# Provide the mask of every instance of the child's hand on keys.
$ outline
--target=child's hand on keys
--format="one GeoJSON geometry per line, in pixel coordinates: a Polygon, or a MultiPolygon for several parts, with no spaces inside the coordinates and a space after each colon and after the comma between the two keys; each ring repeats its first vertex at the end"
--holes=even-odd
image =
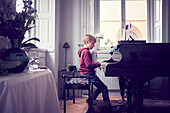
{"type": "Polygon", "coordinates": [[[107,66],[109,64],[106,62],[101,62],[101,66],[107,66]]]}

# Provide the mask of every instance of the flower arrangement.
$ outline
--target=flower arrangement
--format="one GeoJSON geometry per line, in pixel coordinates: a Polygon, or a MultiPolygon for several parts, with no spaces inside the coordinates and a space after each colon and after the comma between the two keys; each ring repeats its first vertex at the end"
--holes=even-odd
{"type": "Polygon", "coordinates": [[[24,5],[22,9],[22,12],[16,12],[16,9],[10,9],[10,7],[9,3],[6,2],[6,0],[1,0],[1,4],[3,4],[0,9],[0,35],[6,37],[11,40],[11,45],[13,45],[14,41],[12,40],[17,39],[18,43],[18,45],[21,49],[23,47],[36,48],[36,45],[32,43],[30,43],[31,40],[40,41],[38,38],[34,37],[29,39],[24,42],[23,41],[25,38],[25,33],[34,27],[35,27],[35,20],[37,16],[37,13],[36,15],[37,10],[34,8],[32,6],[33,3],[32,0],[23,0],[23,3],[24,5]]]}

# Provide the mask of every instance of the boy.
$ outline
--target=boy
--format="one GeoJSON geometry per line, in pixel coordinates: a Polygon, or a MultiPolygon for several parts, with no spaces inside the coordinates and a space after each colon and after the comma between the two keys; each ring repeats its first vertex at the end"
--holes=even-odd
{"type": "Polygon", "coordinates": [[[93,49],[94,45],[95,45],[96,41],[95,37],[89,34],[88,34],[86,35],[85,35],[83,39],[84,47],[79,50],[78,54],[80,58],[80,62],[79,67],[80,73],[84,75],[84,76],[88,76],[88,74],[91,78],[91,82],[95,85],[97,89],[94,92],[90,99],[91,100],[87,99],[86,101],[89,105],[89,103],[93,104],[93,100],[96,100],[97,96],[101,93],[102,93],[103,100],[105,104],[106,107],[111,107],[110,101],[109,98],[107,86],[96,76],[95,71],[94,69],[101,66],[102,65],[107,65],[107,63],[103,62],[101,63],[97,62],[93,62],[92,59],[92,55],[89,50],[92,49],[93,49]]]}

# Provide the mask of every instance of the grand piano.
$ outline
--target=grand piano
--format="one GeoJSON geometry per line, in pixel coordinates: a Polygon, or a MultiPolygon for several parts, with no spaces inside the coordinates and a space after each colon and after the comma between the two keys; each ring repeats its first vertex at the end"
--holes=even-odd
{"type": "Polygon", "coordinates": [[[113,61],[108,64],[105,68],[105,76],[108,77],[119,77],[120,90],[127,90],[126,93],[127,94],[126,109],[128,113],[143,113],[143,96],[145,92],[144,91],[144,84],[150,80],[155,78],[156,77],[169,77],[170,75],[170,43],[144,43],[124,42],[119,42],[119,43],[118,47],[116,51],[119,51],[122,56],[121,60],[119,61],[113,61]],[[126,83],[128,85],[125,85],[125,81],[126,83]]]}

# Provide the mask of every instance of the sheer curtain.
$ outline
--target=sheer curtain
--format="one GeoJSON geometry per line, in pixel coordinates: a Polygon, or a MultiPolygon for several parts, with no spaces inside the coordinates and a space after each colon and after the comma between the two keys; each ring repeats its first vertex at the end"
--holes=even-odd
{"type": "Polygon", "coordinates": [[[88,33],[93,35],[97,33],[99,30],[99,15],[100,11],[99,13],[100,0],[81,0],[81,36],[83,36],[88,33]]]}
{"type": "Polygon", "coordinates": [[[93,34],[94,32],[93,28],[94,24],[93,18],[95,17],[93,17],[94,13],[93,8],[94,0],[81,0],[81,36],[83,36],[88,33],[93,34]]]}
{"type": "MultiPolygon", "coordinates": [[[[163,16],[159,17],[162,19],[162,23],[161,21],[162,27],[161,26],[162,31],[162,35],[160,37],[160,42],[170,42],[170,37],[169,39],[170,33],[169,35],[170,31],[170,27],[169,29],[170,23],[170,11],[169,13],[170,8],[170,4],[169,0],[161,0],[158,2],[162,2],[160,6],[160,8],[163,8],[159,11],[162,11],[159,13],[163,13],[161,15],[163,16]]],[[[148,21],[147,26],[148,24],[147,29],[148,32],[147,35],[148,33],[147,37],[147,41],[150,42],[154,42],[155,40],[155,31],[156,33],[154,25],[155,21],[154,18],[155,20],[154,15],[155,17],[154,13],[155,7],[154,8],[155,2],[158,0],[148,0],[147,3],[147,13],[148,11],[147,18],[148,21]]]]}
{"type": "Polygon", "coordinates": [[[162,7],[163,7],[162,11],[163,15],[162,13],[163,22],[162,25],[163,23],[162,34],[163,42],[169,42],[170,44],[170,27],[169,29],[170,23],[170,11],[169,13],[170,7],[170,1],[168,0],[163,0],[163,4],[162,7]]]}

